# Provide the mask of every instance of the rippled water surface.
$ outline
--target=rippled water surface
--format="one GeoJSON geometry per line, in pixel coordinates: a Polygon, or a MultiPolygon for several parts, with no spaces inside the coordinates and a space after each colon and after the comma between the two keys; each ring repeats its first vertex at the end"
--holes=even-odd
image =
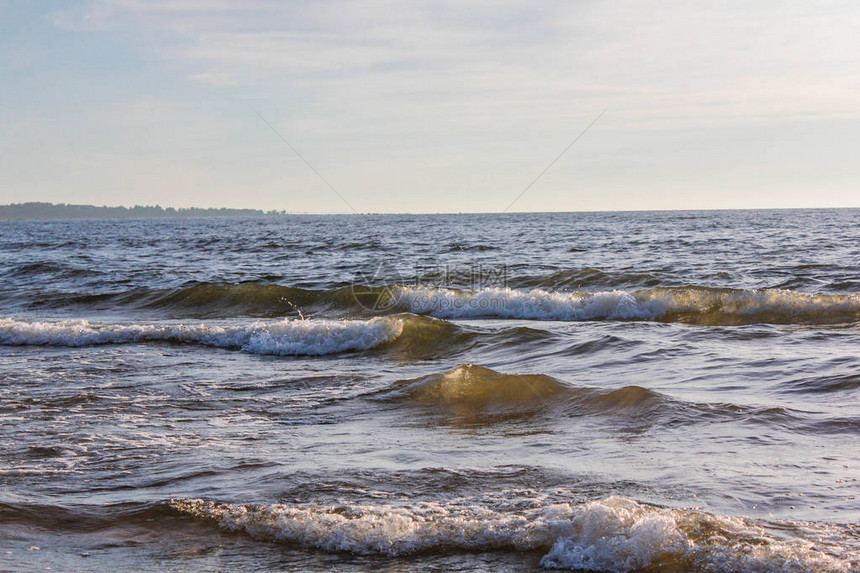
{"type": "Polygon", "coordinates": [[[394,216],[318,216],[245,219],[31,222],[0,222],[0,570],[340,570],[441,571],[565,569],[587,571],[852,571],[860,567],[860,216],[857,210],[394,216]]]}

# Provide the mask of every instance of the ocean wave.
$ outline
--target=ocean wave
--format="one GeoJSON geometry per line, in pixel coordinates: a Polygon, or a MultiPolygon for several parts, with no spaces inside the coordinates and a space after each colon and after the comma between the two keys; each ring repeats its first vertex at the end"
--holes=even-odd
{"type": "Polygon", "coordinates": [[[138,304],[145,308],[178,311],[189,311],[210,316],[281,316],[295,312],[299,308],[319,302],[325,292],[273,284],[239,283],[237,284],[200,284],[164,291],[156,291],[141,294],[138,298],[138,304]]]}
{"type": "Polygon", "coordinates": [[[812,434],[855,433],[854,419],[835,419],[783,407],[751,407],[727,403],[699,403],[686,401],[637,385],[608,388],[572,385],[545,374],[507,374],[476,364],[464,364],[449,370],[416,378],[396,381],[384,388],[367,394],[367,398],[389,404],[396,409],[410,409],[428,417],[432,425],[445,424],[473,428],[527,420],[536,417],[543,419],[562,419],[583,416],[602,416],[607,424],[688,425],[733,422],[783,428],[795,432],[812,434]]]}
{"type": "Polygon", "coordinates": [[[625,423],[645,417],[652,423],[661,415],[671,415],[675,408],[672,400],[656,392],[637,386],[628,386],[616,389],[607,389],[569,385],[553,377],[541,374],[505,374],[479,365],[465,364],[444,372],[409,380],[397,381],[388,387],[369,394],[368,398],[388,403],[397,408],[413,408],[431,417],[433,425],[443,423],[466,427],[478,427],[526,420],[535,416],[562,417],[592,415],[621,415],[625,423]]]}
{"type": "Polygon", "coordinates": [[[541,401],[554,395],[568,393],[572,388],[549,376],[539,374],[533,375],[504,374],[482,366],[467,364],[442,373],[396,383],[394,387],[383,391],[376,396],[387,400],[406,399],[416,402],[443,404],[468,404],[481,405],[541,401]]]}
{"type": "Polygon", "coordinates": [[[526,291],[503,288],[490,288],[474,291],[418,286],[400,286],[393,289],[399,308],[443,318],[498,318],[565,321],[608,320],[636,320],[678,322],[705,325],[735,325],[765,323],[782,324],[830,324],[860,321],[860,295],[814,295],[782,290],[749,290],[700,287],[652,288],[630,292],[619,290],[603,292],[559,292],[537,289],[526,291]]]}
{"type": "Polygon", "coordinates": [[[821,394],[825,393],[852,392],[860,390],[860,374],[854,373],[843,374],[802,376],[796,379],[781,382],[779,386],[779,391],[790,393],[821,394]]]}
{"type": "Polygon", "coordinates": [[[137,288],[119,292],[101,293],[69,292],[40,292],[38,297],[27,304],[30,309],[57,309],[74,308],[101,309],[119,307],[165,312],[172,317],[219,318],[242,316],[270,318],[292,315],[307,309],[323,308],[327,305],[349,307],[354,301],[347,289],[317,290],[263,283],[248,283],[229,284],[203,283],[167,289],[137,288]]]}
{"type": "Polygon", "coordinates": [[[43,275],[51,275],[62,278],[71,278],[91,276],[96,276],[103,273],[97,269],[80,268],[69,264],[49,261],[40,261],[38,262],[26,263],[15,266],[11,266],[6,272],[7,276],[20,277],[33,277],[43,275]]]}
{"type": "MultiPolygon", "coordinates": [[[[700,286],[652,287],[637,290],[575,291],[555,290],[545,287],[529,288],[530,281],[511,279],[510,284],[521,288],[488,288],[473,290],[463,288],[394,284],[374,286],[348,285],[330,289],[309,289],[273,284],[251,283],[222,284],[206,283],[161,290],[140,288],[116,293],[44,293],[26,305],[29,309],[77,307],[95,309],[123,307],[162,312],[174,318],[221,318],[245,316],[267,318],[313,314],[331,316],[367,316],[408,312],[448,319],[491,318],[560,321],[628,320],[674,322],[702,325],[791,324],[825,325],[860,322],[860,294],[810,294],[780,289],[737,289],[700,286]]],[[[23,294],[12,297],[20,305],[23,294]]]]}
{"type": "Polygon", "coordinates": [[[403,330],[404,320],[394,317],[379,317],[367,320],[286,320],[267,322],[260,321],[247,325],[225,326],[198,324],[96,324],[83,320],[52,322],[25,321],[6,318],[0,319],[0,345],[34,345],[79,347],[112,344],[163,342],[199,345],[218,348],[237,349],[254,354],[269,355],[322,355],[370,349],[396,339],[403,330]]]}
{"type": "Polygon", "coordinates": [[[169,502],[174,511],[213,523],[225,530],[243,532],[254,538],[327,551],[399,556],[430,552],[475,551],[544,551],[540,564],[544,568],[624,573],[640,570],[681,570],[785,572],[848,572],[853,564],[823,549],[831,545],[816,533],[797,524],[783,526],[780,538],[752,520],[718,516],[694,510],[671,509],[642,504],[630,499],[615,496],[582,504],[557,504],[516,511],[502,511],[463,500],[447,502],[419,502],[397,505],[344,504],[336,505],[249,505],[220,503],[198,499],[176,499],[169,502]]]}

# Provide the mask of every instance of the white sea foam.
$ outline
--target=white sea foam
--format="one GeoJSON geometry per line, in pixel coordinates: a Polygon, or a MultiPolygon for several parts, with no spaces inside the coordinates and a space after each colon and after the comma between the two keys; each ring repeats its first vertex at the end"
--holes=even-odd
{"type": "Polygon", "coordinates": [[[403,331],[403,320],[396,318],[377,318],[369,320],[303,320],[261,321],[250,324],[224,326],[200,324],[97,324],[82,320],[54,322],[32,322],[6,318],[0,320],[0,345],[37,345],[78,347],[95,345],[143,342],[168,342],[193,344],[221,348],[240,349],[250,353],[268,355],[321,355],[369,349],[394,339],[403,331]]]}
{"type": "Polygon", "coordinates": [[[848,572],[851,565],[846,561],[825,553],[805,539],[778,540],[759,526],[744,520],[720,517],[694,511],[657,508],[616,496],[580,505],[560,504],[516,513],[496,511],[485,506],[458,501],[446,504],[425,502],[399,506],[365,505],[311,506],[222,504],[201,500],[171,500],[171,506],[183,513],[218,523],[223,529],[244,532],[256,538],[326,550],[370,554],[403,555],[426,551],[519,550],[548,550],[539,563],[545,568],[624,573],[647,567],[678,566],[689,569],[713,571],[808,572],[848,572]]]}
{"type": "Polygon", "coordinates": [[[604,319],[615,320],[660,320],[667,319],[719,324],[753,322],[828,322],[860,319],[860,295],[815,295],[775,289],[757,290],[718,289],[694,287],[645,289],[633,292],[617,290],[604,292],[559,292],[536,289],[525,291],[502,288],[489,288],[473,291],[417,286],[405,286],[395,288],[394,294],[400,305],[417,314],[428,314],[442,318],[470,318],[491,317],[521,319],[571,321],[604,319]]]}
{"type": "Polygon", "coordinates": [[[665,307],[659,302],[648,302],[642,303],[629,293],[622,291],[594,293],[563,293],[538,289],[523,291],[501,288],[489,288],[478,291],[464,291],[452,289],[417,286],[413,287],[398,287],[395,294],[399,302],[412,312],[446,318],[465,318],[490,317],[542,320],[560,320],[567,321],[597,319],[656,319],[665,312],[665,307]]]}

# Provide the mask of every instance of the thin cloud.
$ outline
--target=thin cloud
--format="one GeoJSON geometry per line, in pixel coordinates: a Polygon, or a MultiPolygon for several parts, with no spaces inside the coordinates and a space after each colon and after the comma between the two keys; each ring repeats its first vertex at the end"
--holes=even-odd
{"type": "MultiPolygon", "coordinates": [[[[302,4],[221,0],[182,0],[175,2],[145,2],[141,0],[99,0],[82,9],[53,15],[57,25],[80,30],[139,27],[174,32],[173,40],[157,48],[163,55],[208,71],[188,73],[190,80],[218,85],[256,85],[278,90],[278,83],[325,88],[327,98],[365,98],[386,109],[429,100],[439,104],[459,102],[461,106],[538,101],[563,113],[570,104],[591,111],[609,106],[635,123],[672,120],[705,125],[715,121],[761,121],[831,117],[860,117],[856,94],[860,63],[845,56],[857,50],[853,32],[860,23],[860,11],[848,5],[838,14],[808,6],[722,7],[696,2],[669,8],[630,0],[617,7],[559,4],[524,7],[523,3],[463,3],[321,2],[302,4]],[[591,88],[612,94],[613,101],[582,95],[591,88]],[[828,42],[809,32],[809,26],[827,31],[828,42]]],[[[513,107],[506,114],[523,113],[522,107],[513,107]]]]}
{"type": "MultiPolygon", "coordinates": [[[[853,162],[836,161],[839,140],[853,140],[860,109],[856,104],[860,61],[852,57],[859,47],[860,5],[803,1],[717,4],[702,0],[670,5],[634,0],[613,3],[480,1],[398,2],[380,0],[300,2],[209,0],[98,0],[47,15],[53,26],[93,36],[80,43],[71,42],[61,69],[49,55],[69,34],[33,38],[28,53],[46,55],[35,62],[41,73],[6,86],[32,107],[35,92],[55,110],[72,101],[86,108],[96,95],[116,101],[149,97],[189,104],[189,108],[163,117],[192,116],[225,132],[211,143],[225,156],[236,155],[236,180],[253,176],[260,186],[284,176],[283,162],[264,159],[242,172],[261,140],[253,117],[245,118],[248,102],[258,109],[343,191],[371,210],[375,204],[432,209],[432,199],[447,191],[459,202],[464,184],[475,194],[474,208],[491,209],[485,200],[491,193],[516,192],[594,115],[605,108],[613,110],[570,156],[565,156],[529,194],[529,204],[553,206],[549,196],[564,197],[572,177],[594,189],[651,189],[656,197],[671,185],[684,189],[746,184],[738,177],[747,161],[761,182],[785,182],[786,165],[798,166],[788,184],[822,176],[851,181],[853,162]],[[73,97],[51,102],[50,86],[69,80],[73,97]],[[95,59],[87,50],[103,37],[107,48],[95,59]],[[771,157],[769,165],[755,158],[771,157]]],[[[173,134],[148,126],[135,136],[164,146],[166,154],[188,160],[195,154],[173,134]]],[[[123,124],[104,105],[91,104],[91,124],[110,130],[123,124]]],[[[91,145],[119,152],[107,135],[93,132],[91,145]]],[[[145,108],[129,115],[142,122],[161,117],[145,108]]],[[[56,113],[64,132],[72,132],[73,115],[56,113]]],[[[12,116],[23,134],[33,131],[24,114],[12,116]]],[[[295,165],[288,178],[299,183],[303,172],[295,165]]]]}
{"type": "Polygon", "coordinates": [[[194,81],[203,82],[218,86],[226,86],[233,87],[241,85],[233,76],[232,74],[226,73],[214,73],[209,72],[205,73],[191,74],[188,78],[194,81]]]}

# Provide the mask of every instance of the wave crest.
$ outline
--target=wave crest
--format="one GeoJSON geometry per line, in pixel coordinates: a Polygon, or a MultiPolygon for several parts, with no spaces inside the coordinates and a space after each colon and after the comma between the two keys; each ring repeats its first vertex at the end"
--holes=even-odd
{"type": "Polygon", "coordinates": [[[474,291],[418,286],[399,286],[394,290],[400,307],[415,313],[445,318],[496,318],[571,321],[598,320],[654,320],[705,325],[735,325],[765,323],[782,324],[826,324],[860,321],[860,295],[815,295],[775,289],[753,290],[698,287],[654,288],[630,292],[618,290],[603,292],[559,292],[537,289],[522,291],[505,288],[490,288],[474,291]]]}
{"type": "MultiPolygon", "coordinates": [[[[116,305],[162,312],[177,318],[222,318],[243,316],[267,318],[325,313],[329,316],[362,316],[408,312],[449,319],[491,318],[562,321],[633,320],[675,322],[703,325],[788,324],[835,324],[860,322],[860,294],[811,294],[779,289],[737,289],[696,286],[643,288],[639,290],[561,291],[541,287],[529,289],[489,288],[474,290],[418,285],[343,286],[325,291],[261,283],[215,284],[206,283],[165,290],[136,289],[114,294],[49,294],[29,303],[29,308],[61,308],[79,306],[101,310],[116,305]]],[[[528,286],[527,282],[512,280],[512,284],[528,286]]],[[[20,294],[17,303],[27,298],[20,294]]]]}
{"type": "Polygon", "coordinates": [[[414,379],[401,380],[384,389],[370,394],[371,398],[387,402],[398,408],[412,408],[429,417],[433,424],[442,423],[471,428],[527,420],[536,416],[573,416],[592,415],[607,416],[622,415],[625,420],[649,418],[668,413],[674,409],[672,401],[656,392],[635,385],[612,389],[569,385],[553,377],[541,374],[506,374],[478,365],[466,364],[441,373],[436,373],[414,379]]]}
{"type": "Polygon", "coordinates": [[[565,392],[569,388],[561,382],[549,376],[543,375],[521,375],[503,374],[482,366],[467,364],[442,373],[434,374],[417,379],[398,383],[397,387],[382,394],[383,398],[392,399],[407,398],[413,401],[440,404],[470,404],[478,406],[483,405],[538,401],[544,400],[552,395],[565,392]]]}
{"type": "Polygon", "coordinates": [[[370,349],[396,339],[403,331],[403,320],[393,317],[366,320],[285,320],[273,322],[256,322],[250,325],[222,326],[199,324],[93,324],[85,320],[53,322],[31,322],[5,318],[0,320],[0,345],[33,345],[78,347],[98,345],[149,342],[163,342],[201,345],[210,347],[242,350],[253,354],[270,355],[321,355],[370,349]]]}
{"type": "Polygon", "coordinates": [[[272,317],[293,313],[296,308],[316,303],[321,298],[321,292],[273,284],[239,283],[237,284],[200,284],[167,291],[150,293],[144,297],[143,308],[160,309],[174,311],[188,311],[215,316],[229,316],[238,315],[272,317]]]}
{"type": "Polygon", "coordinates": [[[363,554],[405,555],[422,552],[479,551],[546,551],[539,564],[546,568],[625,573],[646,568],[706,569],[711,571],[812,572],[848,572],[852,564],[824,552],[816,544],[799,536],[781,540],[749,520],[716,516],[696,511],[661,508],[614,496],[584,504],[558,504],[525,511],[498,511],[480,504],[423,502],[401,505],[344,505],[330,506],[252,505],[226,504],[198,499],[172,499],[169,506],[181,513],[218,524],[224,530],[242,532],[259,539],[330,551],[363,554]]]}

